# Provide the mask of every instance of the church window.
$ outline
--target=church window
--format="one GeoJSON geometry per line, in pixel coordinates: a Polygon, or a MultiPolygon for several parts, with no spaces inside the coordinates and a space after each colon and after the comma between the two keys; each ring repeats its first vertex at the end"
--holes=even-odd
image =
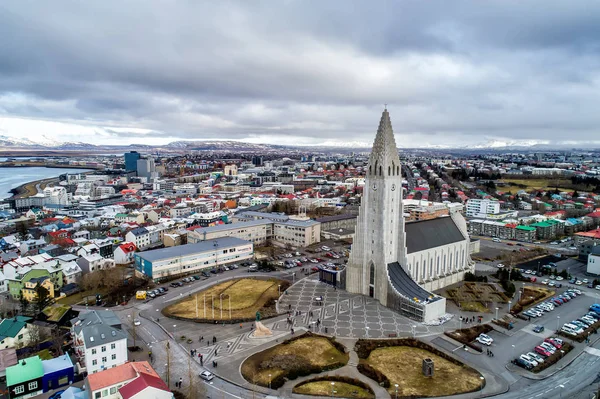
{"type": "Polygon", "coordinates": [[[375,272],[375,268],[373,263],[371,263],[370,268],[370,284],[374,284],[375,272]]]}
{"type": "Polygon", "coordinates": [[[429,275],[432,276],[433,274],[433,259],[430,258],[429,267],[429,275]]]}
{"type": "Polygon", "coordinates": [[[369,165],[369,174],[373,173],[372,172],[372,167],[373,166],[369,165]]]}
{"type": "Polygon", "coordinates": [[[394,161],[392,164],[392,174],[394,174],[395,176],[395,171],[396,169],[394,161]]]}
{"type": "Polygon", "coordinates": [[[452,253],[450,253],[449,258],[449,269],[451,270],[453,269],[453,265],[452,263],[453,257],[452,253]]]}
{"type": "Polygon", "coordinates": [[[446,256],[446,255],[445,253],[443,256],[443,268],[444,272],[447,272],[446,256]]]}
{"type": "Polygon", "coordinates": [[[459,254],[458,250],[456,250],[455,255],[455,262],[454,269],[458,269],[459,263],[458,265],[459,258],[459,254]]]}
{"type": "Polygon", "coordinates": [[[388,166],[388,176],[392,175],[391,174],[391,168],[392,167],[388,166]]]}
{"type": "MultiPolygon", "coordinates": [[[[439,276],[440,272],[439,257],[439,255],[437,258],[436,272],[439,276]]],[[[432,261],[433,263],[433,258],[432,261]]]]}
{"type": "Polygon", "coordinates": [[[376,161],[374,167],[374,174],[377,174],[378,165],[378,161],[376,161]]]}
{"type": "Polygon", "coordinates": [[[397,166],[397,175],[400,175],[400,166],[397,166]]]}
{"type": "Polygon", "coordinates": [[[383,170],[381,164],[379,167],[379,175],[382,176],[383,176],[383,170]]]}

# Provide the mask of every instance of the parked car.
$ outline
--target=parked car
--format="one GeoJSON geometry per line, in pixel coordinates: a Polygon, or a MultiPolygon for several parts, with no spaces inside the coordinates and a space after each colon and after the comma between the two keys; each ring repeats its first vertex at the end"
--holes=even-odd
{"type": "Polygon", "coordinates": [[[533,358],[525,354],[523,354],[519,357],[522,359],[527,361],[531,363],[533,367],[536,367],[538,365],[537,361],[533,358]]]}
{"type": "Polygon", "coordinates": [[[533,352],[529,352],[525,354],[532,358],[539,364],[544,362],[544,357],[541,356],[537,353],[533,352]]]}
{"type": "Polygon", "coordinates": [[[136,327],[137,326],[141,325],[141,323],[140,319],[135,318],[133,323],[136,327]]]}
{"type": "Polygon", "coordinates": [[[555,348],[560,349],[562,348],[563,342],[561,339],[557,338],[547,338],[543,341],[549,343],[555,347],[555,348]]]}
{"type": "Polygon", "coordinates": [[[544,348],[550,352],[553,353],[557,350],[556,349],[552,344],[546,342],[542,342],[539,346],[540,346],[544,348]]]}
{"type": "Polygon", "coordinates": [[[534,367],[533,366],[529,361],[519,358],[517,358],[513,360],[514,364],[515,364],[528,370],[530,370],[534,367]]]}
{"type": "Polygon", "coordinates": [[[545,348],[541,346],[537,346],[534,348],[535,352],[536,352],[546,357],[550,356],[553,354],[550,352],[545,348]]]}

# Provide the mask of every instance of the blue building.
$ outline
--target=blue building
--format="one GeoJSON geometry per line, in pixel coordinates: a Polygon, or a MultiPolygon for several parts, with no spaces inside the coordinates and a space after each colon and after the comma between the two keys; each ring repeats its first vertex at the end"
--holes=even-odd
{"type": "Polygon", "coordinates": [[[141,157],[139,153],[135,151],[130,151],[132,152],[126,153],[124,154],[125,166],[126,171],[137,171],[137,162],[141,157]]]}
{"type": "Polygon", "coordinates": [[[44,393],[55,389],[72,384],[74,380],[74,367],[69,355],[64,355],[59,357],[42,361],[42,365],[44,374],[42,378],[42,386],[44,393]]]}

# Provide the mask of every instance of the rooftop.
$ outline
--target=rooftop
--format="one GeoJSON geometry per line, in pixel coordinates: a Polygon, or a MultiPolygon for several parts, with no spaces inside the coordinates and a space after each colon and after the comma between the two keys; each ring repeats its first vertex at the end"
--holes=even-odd
{"type": "Polygon", "coordinates": [[[148,251],[136,254],[136,256],[150,262],[190,255],[202,252],[214,251],[216,248],[223,249],[249,244],[251,242],[233,237],[223,237],[221,238],[213,239],[196,243],[148,251]]]}
{"type": "Polygon", "coordinates": [[[21,360],[18,364],[6,368],[6,374],[7,386],[12,386],[35,379],[40,378],[44,375],[42,361],[38,355],[21,360]]]}
{"type": "Polygon", "coordinates": [[[92,374],[88,375],[88,384],[92,392],[103,388],[108,387],[124,382],[133,380],[141,373],[146,373],[152,376],[159,378],[158,375],[147,361],[140,362],[131,362],[92,374]]]}

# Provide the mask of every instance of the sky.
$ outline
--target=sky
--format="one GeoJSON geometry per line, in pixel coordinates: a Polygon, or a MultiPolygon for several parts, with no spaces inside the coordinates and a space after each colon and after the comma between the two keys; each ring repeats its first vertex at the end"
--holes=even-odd
{"type": "Polygon", "coordinates": [[[9,0],[0,2],[0,135],[42,142],[86,142],[96,144],[164,144],[179,140],[224,139],[276,144],[371,144],[384,107],[387,103],[399,147],[476,144],[489,141],[561,143],[600,143],[600,2],[592,0],[575,1],[413,1],[282,0],[260,1],[140,1],[9,0]]]}

